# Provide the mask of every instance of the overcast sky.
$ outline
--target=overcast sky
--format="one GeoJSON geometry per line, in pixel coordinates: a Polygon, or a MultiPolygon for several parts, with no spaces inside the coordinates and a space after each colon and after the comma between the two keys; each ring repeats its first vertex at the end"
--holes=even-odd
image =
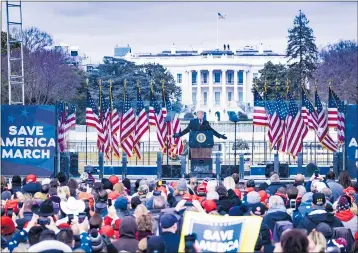
{"type": "MultiPolygon", "coordinates": [[[[109,2],[105,3],[93,2],[23,2],[23,28],[35,26],[51,34],[57,44],[64,43],[80,47],[81,53],[88,55],[93,63],[99,62],[103,56],[112,56],[116,45],[124,46],[128,44],[132,47],[132,52],[150,52],[155,53],[167,49],[167,51],[174,42],[177,49],[199,48],[201,44],[205,49],[214,49],[216,45],[216,33],[217,11],[227,16],[225,20],[219,20],[219,45],[230,44],[232,49],[243,48],[246,44],[255,47],[261,42],[265,48],[284,53],[287,42],[287,29],[293,26],[293,19],[300,9],[306,14],[316,37],[316,44],[320,47],[343,39],[357,40],[357,3],[351,2],[318,2],[314,3],[302,2],[289,3],[285,2],[264,3],[244,2],[222,3],[199,2],[193,3],[155,2],[151,3],[139,2],[130,3],[124,2],[109,2]]],[[[6,31],[6,11],[4,2],[2,6],[3,20],[2,29],[6,31]]]]}

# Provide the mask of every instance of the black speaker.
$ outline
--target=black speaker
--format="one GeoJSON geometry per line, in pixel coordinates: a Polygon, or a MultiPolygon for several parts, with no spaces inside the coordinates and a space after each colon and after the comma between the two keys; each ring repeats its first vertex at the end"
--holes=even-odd
{"type": "Polygon", "coordinates": [[[181,165],[162,165],[162,177],[165,178],[181,178],[181,165]]]}
{"type": "Polygon", "coordinates": [[[274,165],[273,163],[269,163],[267,164],[266,165],[265,172],[265,176],[266,178],[270,178],[271,171],[272,173],[274,170],[274,165]]]}
{"type": "Polygon", "coordinates": [[[223,178],[230,176],[234,173],[239,173],[239,165],[221,165],[220,177],[221,176],[223,178]]]}
{"type": "Polygon", "coordinates": [[[78,153],[76,152],[71,152],[70,155],[70,173],[74,176],[80,176],[79,171],[78,173],[79,164],[78,157],[78,153]]]}
{"type": "Polygon", "coordinates": [[[279,168],[279,176],[282,178],[289,178],[289,165],[286,163],[280,163],[279,168]]]}

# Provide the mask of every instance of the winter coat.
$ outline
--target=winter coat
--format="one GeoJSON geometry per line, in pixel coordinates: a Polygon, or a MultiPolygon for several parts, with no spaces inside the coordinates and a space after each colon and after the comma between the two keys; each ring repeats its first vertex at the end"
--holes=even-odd
{"type": "Polygon", "coordinates": [[[179,245],[180,241],[180,236],[177,234],[176,234],[169,232],[163,232],[160,236],[164,241],[165,242],[165,246],[166,252],[178,252],[179,245]]]}
{"type": "Polygon", "coordinates": [[[332,214],[328,213],[324,210],[313,210],[313,211],[304,217],[297,227],[299,229],[306,229],[308,233],[309,234],[318,224],[322,222],[326,223],[333,228],[336,227],[343,227],[343,225],[341,221],[332,214]]]}
{"type": "Polygon", "coordinates": [[[331,190],[332,192],[333,202],[335,202],[339,197],[343,195],[343,190],[344,190],[343,186],[336,182],[334,181],[336,180],[327,180],[326,182],[328,186],[331,190]]]}
{"type": "Polygon", "coordinates": [[[291,216],[286,212],[282,211],[275,211],[277,212],[268,213],[263,219],[263,223],[267,225],[271,231],[272,232],[274,231],[275,223],[278,221],[288,221],[292,222],[291,216]]]}
{"type": "Polygon", "coordinates": [[[343,223],[344,227],[349,228],[351,231],[354,238],[355,234],[358,230],[358,218],[357,216],[353,214],[351,210],[347,210],[343,211],[337,212],[335,216],[343,223]]]}
{"type": "Polygon", "coordinates": [[[115,241],[107,247],[109,253],[113,251],[112,245],[114,247],[116,251],[114,252],[125,251],[132,252],[136,252],[138,248],[138,242],[136,239],[137,226],[135,218],[131,216],[129,216],[122,219],[120,225],[120,238],[116,241],[115,241]]]}
{"type": "Polygon", "coordinates": [[[22,191],[24,193],[28,193],[35,194],[36,192],[40,192],[41,190],[41,185],[39,183],[35,183],[31,182],[23,186],[22,191]]]}
{"type": "Polygon", "coordinates": [[[275,194],[280,187],[286,187],[286,185],[279,182],[273,182],[267,187],[266,192],[268,192],[271,196],[275,194]]]}

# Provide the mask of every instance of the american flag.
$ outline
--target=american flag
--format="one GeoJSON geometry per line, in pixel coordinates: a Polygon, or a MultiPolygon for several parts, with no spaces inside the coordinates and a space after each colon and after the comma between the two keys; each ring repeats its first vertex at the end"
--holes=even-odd
{"type": "Polygon", "coordinates": [[[267,126],[268,124],[268,118],[265,107],[265,102],[261,96],[256,88],[254,90],[254,109],[253,120],[253,124],[259,126],[267,126]]]}
{"type": "Polygon", "coordinates": [[[155,105],[154,109],[156,114],[156,123],[157,129],[156,131],[157,135],[157,139],[159,143],[161,151],[162,149],[162,152],[165,148],[166,133],[167,129],[166,127],[165,118],[167,114],[167,110],[165,106],[164,93],[164,89],[163,92],[163,98],[162,103],[162,107],[161,109],[158,103],[153,104],[155,105]]]}
{"type": "Polygon", "coordinates": [[[86,126],[96,128],[97,132],[97,144],[98,150],[102,150],[101,149],[100,133],[102,132],[102,126],[99,120],[99,112],[94,100],[91,95],[88,89],[87,90],[87,96],[86,115],[86,126]]]}
{"type": "Polygon", "coordinates": [[[65,131],[66,133],[71,129],[75,128],[76,124],[76,106],[74,105],[69,105],[68,107],[66,121],[65,131]]]}
{"type": "Polygon", "coordinates": [[[328,127],[337,128],[338,128],[338,106],[337,101],[336,103],[333,93],[333,91],[330,86],[329,88],[329,92],[328,109],[328,127]]]}
{"type": "Polygon", "coordinates": [[[115,106],[113,106],[112,88],[110,85],[110,98],[111,118],[111,145],[114,155],[118,158],[120,157],[119,142],[119,134],[120,122],[120,118],[119,113],[115,106]]]}
{"type": "Polygon", "coordinates": [[[287,151],[288,140],[286,135],[288,131],[289,130],[287,124],[286,126],[286,122],[288,114],[288,110],[287,106],[285,102],[281,96],[277,95],[277,99],[276,101],[278,113],[279,118],[281,122],[281,128],[283,128],[283,132],[280,139],[278,141],[277,145],[278,151],[284,152],[288,152],[287,151]]]}
{"type": "Polygon", "coordinates": [[[276,97],[276,101],[269,101],[267,102],[268,114],[268,127],[269,125],[268,135],[271,147],[271,149],[273,149],[282,137],[284,133],[284,120],[281,119],[279,115],[280,114],[282,115],[283,113],[279,113],[279,110],[281,110],[284,108],[279,108],[280,102],[280,98],[278,94],[276,97]]]}
{"type": "Polygon", "coordinates": [[[171,148],[171,146],[174,142],[174,138],[172,138],[173,133],[172,122],[170,117],[170,121],[166,122],[166,118],[168,114],[169,113],[171,117],[172,111],[172,105],[168,97],[165,97],[164,91],[163,93],[163,97],[164,95],[163,101],[164,99],[162,110],[163,115],[165,115],[164,120],[164,124],[165,134],[166,135],[162,134],[162,137],[165,141],[164,146],[163,153],[167,153],[166,149],[168,148],[168,153],[170,152],[171,148]]]}
{"type": "Polygon", "coordinates": [[[329,98],[328,119],[328,126],[336,127],[337,129],[338,134],[337,135],[339,144],[343,144],[345,141],[345,132],[344,134],[345,128],[345,109],[344,102],[340,100],[336,93],[335,93],[331,87],[329,87],[329,98]],[[335,115],[334,117],[332,116],[335,115]]]}
{"type": "Polygon", "coordinates": [[[124,152],[126,153],[128,157],[132,157],[132,152],[134,145],[135,124],[135,114],[128,97],[127,91],[125,89],[121,121],[120,124],[120,140],[121,146],[124,152]]]}
{"type": "Polygon", "coordinates": [[[57,103],[58,117],[58,143],[60,152],[64,152],[65,150],[66,145],[65,136],[66,118],[66,106],[64,102],[59,102],[57,103]]]}
{"type": "Polygon", "coordinates": [[[289,90],[287,96],[289,101],[288,114],[286,120],[286,132],[285,136],[287,141],[287,152],[291,154],[296,157],[298,153],[302,152],[303,144],[303,140],[308,132],[308,127],[305,123],[301,113],[299,110],[297,105],[294,100],[290,91],[289,90]]]}
{"type": "Polygon", "coordinates": [[[302,87],[301,95],[302,93],[302,106],[301,108],[302,116],[307,127],[308,125],[309,129],[311,129],[315,130],[318,129],[318,115],[315,109],[310,101],[307,96],[306,93],[302,87]]]}
{"type": "Polygon", "coordinates": [[[100,122],[102,126],[102,130],[100,134],[100,140],[102,143],[102,149],[101,151],[105,153],[108,159],[110,158],[111,144],[111,118],[110,105],[108,100],[106,100],[103,92],[101,92],[101,109],[100,122]]]}
{"type": "MultiPolygon", "coordinates": [[[[178,155],[181,155],[183,151],[184,147],[182,143],[181,138],[175,138],[171,137],[171,147],[169,151],[169,155],[174,158],[178,155]]],[[[172,130],[171,131],[173,134],[181,132],[180,122],[176,114],[175,116],[172,122],[171,121],[171,126],[172,130]]]]}
{"type": "Polygon", "coordinates": [[[319,139],[323,146],[327,148],[329,150],[333,152],[337,152],[337,145],[329,135],[328,130],[328,125],[327,116],[325,111],[320,100],[317,90],[315,92],[315,105],[317,109],[318,119],[318,128],[316,132],[319,139]]]}
{"type": "Polygon", "coordinates": [[[137,94],[137,98],[136,119],[136,126],[135,137],[134,146],[133,150],[138,159],[142,158],[140,151],[140,141],[142,137],[149,128],[148,119],[140,92],[140,88],[138,87],[137,94]]]}
{"type": "MultiPolygon", "coordinates": [[[[159,107],[159,106],[156,99],[155,98],[154,93],[151,86],[150,97],[149,114],[149,124],[153,126],[156,126],[157,124],[156,110],[155,108],[159,107]]],[[[159,108],[158,112],[160,110],[159,108]]]]}

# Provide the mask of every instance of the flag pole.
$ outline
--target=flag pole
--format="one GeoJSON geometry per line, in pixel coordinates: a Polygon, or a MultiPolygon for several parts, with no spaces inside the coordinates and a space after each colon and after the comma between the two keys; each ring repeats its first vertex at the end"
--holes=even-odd
{"type": "MultiPolygon", "coordinates": [[[[88,147],[87,149],[88,143],[88,127],[86,123],[86,130],[85,145],[86,145],[85,150],[86,154],[85,155],[85,163],[87,166],[88,162],[88,147]]],[[[86,92],[87,100],[88,102],[88,86],[89,80],[87,77],[86,82],[86,86],[87,94],[86,92]]]]}
{"type": "MultiPolygon", "coordinates": [[[[254,133],[255,127],[254,129],[254,125],[252,122],[252,135],[251,152],[251,164],[253,164],[254,150],[254,133]]],[[[236,147],[237,149],[236,142],[236,134],[235,135],[234,144],[235,142],[234,149],[235,149],[234,152],[235,153],[234,158],[234,163],[236,166],[236,147]]],[[[256,89],[256,78],[254,81],[254,89],[256,89]]],[[[234,132],[236,133],[236,131],[234,132]]]]}
{"type": "MultiPolygon", "coordinates": [[[[149,124],[148,131],[148,166],[150,163],[150,155],[151,141],[150,137],[151,133],[150,132],[151,126],[149,122],[148,126],[149,124]]],[[[151,94],[153,94],[154,95],[152,83],[152,80],[150,80],[150,90],[151,94]]],[[[147,116],[148,118],[148,123],[149,121],[149,112],[147,116]]],[[[149,104],[150,102],[151,102],[150,100],[149,104]]],[[[150,108],[150,104],[149,105],[150,108]]]]}
{"type": "MultiPolygon", "coordinates": [[[[286,79],[286,104],[288,100],[289,85],[289,81],[290,80],[286,79]]],[[[285,148],[286,150],[286,154],[288,154],[288,163],[290,166],[291,160],[290,162],[291,154],[287,152],[287,146],[285,148]]],[[[286,129],[287,125],[286,127],[286,122],[285,123],[285,131],[286,129]]],[[[285,134],[285,138],[287,138],[286,136],[286,132],[285,134]]],[[[287,143],[287,139],[285,142],[287,143]]],[[[287,119],[287,114],[286,117],[287,119]]],[[[286,118],[285,120],[286,121],[286,118]]]]}
{"type": "MultiPolygon", "coordinates": [[[[267,159],[266,140],[266,125],[265,123],[264,130],[264,163],[266,164],[267,159]]],[[[265,114],[266,112],[266,102],[267,86],[267,80],[265,80],[264,87],[264,102],[265,114]]]]}
{"type": "MultiPolygon", "coordinates": [[[[317,141],[316,132],[314,135],[314,143],[315,157],[315,164],[317,164],[317,141]]],[[[315,89],[317,92],[317,80],[315,80],[315,89]]]]}
{"type": "MultiPolygon", "coordinates": [[[[167,169],[169,165],[169,152],[168,154],[169,146],[169,138],[168,134],[169,130],[169,121],[166,120],[168,119],[164,119],[164,120],[166,124],[166,147],[167,163],[167,169]]],[[[165,81],[164,80],[164,79],[160,82],[162,82],[162,90],[164,105],[166,109],[165,91],[164,86],[165,81]]],[[[167,114],[166,118],[167,117],[169,113],[167,110],[167,114]]]]}
{"type": "MultiPolygon", "coordinates": [[[[278,81],[277,78],[275,82],[276,84],[276,93],[278,93],[279,89],[278,85],[278,81]]],[[[278,150],[277,141],[276,144],[276,154],[278,157],[278,150]]]]}
{"type": "Polygon", "coordinates": [[[111,138],[110,141],[110,148],[111,152],[110,150],[111,156],[111,164],[112,166],[113,159],[113,155],[112,144],[111,146],[112,142],[112,114],[113,109],[112,100],[112,79],[109,80],[110,87],[109,85],[110,99],[110,119],[111,119],[110,123],[111,127],[109,131],[110,131],[110,136],[109,134],[108,138],[111,138]]]}
{"type": "MultiPolygon", "coordinates": [[[[101,179],[103,178],[103,174],[104,158],[103,151],[104,143],[100,143],[99,152],[99,156],[98,160],[100,173],[99,178],[101,179]]],[[[100,122],[102,130],[103,132],[102,117],[102,97],[101,99],[102,93],[102,81],[100,78],[99,83],[99,98],[100,108],[99,112],[100,118],[100,122]]]]}

